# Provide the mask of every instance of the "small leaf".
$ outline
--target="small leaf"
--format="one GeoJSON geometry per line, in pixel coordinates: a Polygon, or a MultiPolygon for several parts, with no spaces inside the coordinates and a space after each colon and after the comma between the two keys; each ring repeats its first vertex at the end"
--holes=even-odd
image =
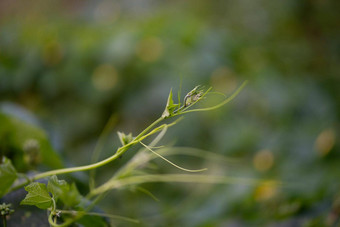
{"type": "Polygon", "coordinates": [[[167,102],[166,107],[162,115],[163,118],[165,118],[169,117],[173,115],[175,110],[178,106],[178,104],[174,104],[173,99],[172,89],[171,89],[169,94],[167,102]]]}
{"type": "Polygon", "coordinates": [[[69,185],[66,181],[62,180],[58,180],[57,176],[55,175],[51,177],[50,177],[48,182],[47,189],[48,191],[52,193],[52,194],[56,200],[60,198],[62,202],[66,205],[70,207],[74,206],[80,203],[81,197],[81,196],[78,191],[75,184],[69,185]]]}
{"type": "Polygon", "coordinates": [[[62,195],[63,191],[67,191],[69,187],[66,181],[62,180],[58,180],[57,176],[55,175],[53,175],[53,176],[49,178],[47,186],[47,190],[53,195],[56,200],[62,195]]]}
{"type": "Polygon", "coordinates": [[[82,197],[79,192],[75,184],[74,183],[70,185],[68,185],[69,187],[67,191],[63,191],[63,193],[60,198],[66,206],[73,207],[77,205],[81,202],[82,197]]]}
{"type": "Polygon", "coordinates": [[[22,200],[20,204],[23,205],[34,205],[41,209],[46,209],[52,206],[52,199],[48,192],[45,184],[37,182],[35,182],[25,187],[25,189],[28,193],[24,199],[25,200],[22,200]]]}
{"type": "Polygon", "coordinates": [[[17,178],[17,173],[10,160],[5,157],[4,157],[2,162],[0,165],[0,197],[7,193],[8,190],[17,178]]]}

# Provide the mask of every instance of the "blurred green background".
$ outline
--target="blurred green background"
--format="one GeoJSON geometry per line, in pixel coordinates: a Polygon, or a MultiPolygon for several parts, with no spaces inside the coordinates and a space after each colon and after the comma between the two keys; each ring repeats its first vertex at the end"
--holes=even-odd
{"type": "MultiPolygon", "coordinates": [[[[185,147],[193,147],[227,157],[201,162],[191,158],[170,157],[182,165],[194,168],[198,166],[208,167],[211,173],[249,178],[278,180],[283,182],[282,186],[271,187],[235,185],[167,184],[149,184],[143,185],[158,198],[159,203],[137,189],[114,191],[98,205],[106,212],[141,219],[141,226],[338,226],[340,211],[340,159],[339,148],[340,88],[340,2],[327,0],[275,1],[264,0],[216,1],[199,0],[177,1],[132,0],[122,1],[55,1],[49,0],[21,1],[1,0],[0,5],[0,142],[1,155],[9,156],[21,172],[87,164],[100,134],[109,118],[113,119],[114,128],[102,151],[102,158],[109,156],[119,144],[116,131],[131,132],[135,135],[162,114],[170,88],[178,90],[182,82],[182,95],[199,84],[229,95],[245,80],[250,81],[238,97],[225,107],[211,112],[191,114],[169,131],[162,143],[185,147]],[[41,157],[27,158],[27,153],[33,154],[39,148],[44,151],[41,157]]],[[[100,169],[100,181],[109,177],[115,167],[132,155],[127,153],[119,162],[100,169]]],[[[80,173],[73,176],[79,185],[80,191],[86,192],[87,174],[80,173]]],[[[179,172],[164,162],[156,161],[159,173],[179,172]]],[[[113,221],[115,225],[126,227],[126,223],[113,221]]]]}

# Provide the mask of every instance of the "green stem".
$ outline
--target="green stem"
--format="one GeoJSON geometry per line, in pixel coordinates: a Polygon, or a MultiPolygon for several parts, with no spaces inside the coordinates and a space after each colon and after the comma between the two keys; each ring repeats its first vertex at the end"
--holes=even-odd
{"type": "Polygon", "coordinates": [[[83,211],[63,210],[59,210],[61,213],[66,214],[72,214],[76,213],[81,214],[84,216],[94,216],[105,217],[114,219],[118,219],[134,223],[139,223],[139,221],[135,219],[130,218],[117,215],[106,214],[104,213],[89,212],[83,211]]]}
{"type": "Polygon", "coordinates": [[[68,173],[74,172],[85,171],[97,168],[106,164],[116,159],[120,156],[120,154],[126,151],[127,150],[124,145],[124,147],[119,148],[115,154],[106,159],[96,163],[88,165],[76,167],[67,168],[49,171],[35,175],[32,179],[32,181],[33,181],[49,176],[68,173]]]}
{"type": "Polygon", "coordinates": [[[145,129],[136,137],[135,137],[133,141],[137,141],[138,140],[149,131],[164,119],[165,118],[161,117],[159,118],[151,124],[145,129]]]}
{"type": "Polygon", "coordinates": [[[136,137],[128,144],[118,148],[115,154],[103,160],[93,164],[83,166],[67,168],[60,169],[44,172],[36,175],[30,178],[24,182],[10,189],[12,190],[9,191],[13,191],[22,187],[26,185],[30,182],[33,181],[50,176],[55,175],[64,174],[73,172],[86,171],[100,167],[105,165],[117,159],[118,158],[131,147],[131,145],[138,143],[140,139],[154,127],[164,119],[163,117],[160,117],[145,129],[136,137]]]}
{"type": "MultiPolygon", "coordinates": [[[[68,173],[75,172],[92,170],[107,164],[117,159],[133,145],[138,143],[149,135],[148,132],[163,120],[166,118],[160,117],[155,121],[151,124],[132,140],[130,143],[118,148],[115,154],[101,161],[88,165],[61,169],[49,171],[35,175],[32,178],[26,179],[26,181],[14,187],[9,191],[15,190],[24,186],[30,182],[49,176],[68,173]]],[[[183,114],[191,112],[200,111],[206,111],[215,109],[220,107],[224,105],[233,99],[243,88],[246,85],[247,81],[245,81],[231,96],[219,104],[211,107],[198,109],[186,110],[191,107],[205,96],[209,92],[211,88],[210,88],[197,100],[189,106],[185,107],[183,106],[178,109],[175,114],[170,117],[172,117],[183,114]]]]}
{"type": "Polygon", "coordinates": [[[34,181],[48,176],[62,174],[74,172],[85,171],[97,168],[107,164],[111,162],[120,157],[123,153],[127,151],[130,146],[138,142],[138,140],[156,125],[164,119],[161,117],[155,121],[149,126],[144,130],[128,144],[122,147],[118,148],[118,149],[115,154],[111,156],[108,158],[96,163],[88,165],[76,167],[67,168],[49,171],[35,175],[32,179],[34,181]]]}
{"type": "Polygon", "coordinates": [[[78,211],[72,212],[74,211],[64,211],[60,210],[62,214],[63,213],[75,214],[75,216],[71,219],[66,220],[64,223],[58,224],[53,222],[53,217],[52,213],[50,213],[49,218],[49,223],[54,227],[64,227],[68,226],[72,223],[78,220],[84,216],[84,215],[91,214],[91,212],[89,213],[88,211],[92,210],[98,201],[100,200],[107,195],[107,192],[104,192],[96,197],[91,203],[89,206],[88,205],[84,211],[78,211]]]}
{"type": "Polygon", "coordinates": [[[54,195],[52,198],[53,203],[53,207],[52,211],[55,212],[56,208],[56,202],[54,198],[54,195]]]}
{"type": "Polygon", "coordinates": [[[181,114],[187,114],[185,113],[195,112],[210,111],[216,109],[217,109],[228,103],[236,97],[241,91],[248,82],[249,81],[246,81],[241,84],[241,85],[234,93],[222,102],[214,106],[209,107],[205,108],[200,108],[188,110],[183,111],[181,114]]]}
{"type": "Polygon", "coordinates": [[[3,217],[3,226],[6,227],[7,227],[7,223],[6,216],[5,214],[3,217]]]}

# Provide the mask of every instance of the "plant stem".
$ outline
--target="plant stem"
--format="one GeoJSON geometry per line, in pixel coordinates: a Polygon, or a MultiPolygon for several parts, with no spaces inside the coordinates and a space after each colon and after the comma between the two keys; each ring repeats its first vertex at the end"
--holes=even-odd
{"type": "Polygon", "coordinates": [[[88,165],[83,166],[66,168],[54,170],[49,171],[38,174],[28,179],[24,182],[10,189],[12,190],[9,191],[13,191],[22,187],[26,185],[31,181],[33,181],[50,176],[54,175],[70,173],[73,172],[86,171],[100,167],[105,165],[117,159],[118,158],[131,147],[131,145],[138,143],[140,138],[141,138],[155,126],[159,123],[165,118],[161,117],[160,117],[145,129],[136,137],[128,144],[118,148],[115,154],[101,161],[88,165]]]}
{"type": "Polygon", "coordinates": [[[76,167],[72,167],[68,168],[60,169],[49,171],[35,175],[32,179],[32,181],[33,181],[49,176],[55,175],[68,173],[82,171],[90,170],[104,165],[116,159],[120,156],[120,153],[126,152],[124,151],[128,149],[118,149],[116,154],[113,155],[106,159],[96,163],[88,165],[76,167]]]}
{"type": "Polygon", "coordinates": [[[144,130],[128,144],[122,147],[118,148],[118,149],[115,154],[106,159],[103,160],[96,163],[84,166],[75,167],[67,168],[56,170],[49,171],[39,174],[35,175],[32,179],[33,181],[36,180],[49,176],[54,175],[63,174],[72,172],[85,171],[97,168],[107,164],[113,161],[119,157],[130,148],[130,146],[138,142],[138,140],[156,125],[164,119],[161,117],[155,121],[149,126],[144,130]]]}
{"type": "Polygon", "coordinates": [[[165,119],[162,117],[159,118],[151,124],[145,129],[136,137],[135,137],[133,141],[137,141],[139,139],[154,127],[163,120],[165,119]]]}
{"type": "Polygon", "coordinates": [[[3,226],[6,227],[7,227],[7,223],[6,216],[5,214],[3,217],[3,226]]]}

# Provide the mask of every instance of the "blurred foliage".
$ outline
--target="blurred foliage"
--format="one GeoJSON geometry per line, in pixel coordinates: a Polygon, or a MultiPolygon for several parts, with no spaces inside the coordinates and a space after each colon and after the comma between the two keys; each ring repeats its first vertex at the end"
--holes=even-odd
{"type": "Polygon", "coordinates": [[[28,124],[14,117],[5,115],[0,113],[0,142],[1,156],[5,156],[11,159],[16,167],[16,169],[22,172],[26,172],[31,169],[35,169],[39,165],[46,165],[52,168],[59,168],[63,167],[61,160],[52,147],[44,131],[37,127],[28,124]]]}
{"type": "MultiPolygon", "coordinates": [[[[119,143],[116,131],[136,134],[161,114],[170,88],[179,89],[182,79],[182,95],[199,84],[213,87],[217,91],[229,94],[245,79],[250,79],[249,85],[229,106],[213,112],[191,115],[170,131],[164,143],[195,147],[237,159],[231,162],[218,160],[198,161],[186,157],[172,158],[184,165],[208,167],[213,172],[235,176],[282,180],[283,187],[229,185],[212,187],[204,185],[154,184],[145,185],[161,202],[157,202],[139,190],[114,191],[100,205],[106,212],[140,219],[144,226],[174,225],[195,226],[244,226],[248,225],[313,226],[334,226],[339,223],[340,169],[339,141],[340,97],[340,30],[339,1],[324,0],[280,1],[259,0],[221,1],[192,0],[186,1],[48,1],[36,0],[32,2],[3,0],[0,4],[0,143],[1,154],[10,158],[18,171],[22,172],[34,169],[58,168],[62,165],[56,149],[66,165],[74,166],[89,163],[92,150],[107,120],[113,115],[116,127],[102,149],[102,157],[107,157],[119,143]],[[30,156],[25,158],[25,149],[31,144],[38,145],[42,159],[37,162],[30,156]]],[[[118,163],[100,170],[99,181],[111,176],[118,163]]],[[[86,191],[87,175],[74,175],[81,191],[86,191]]],[[[177,171],[158,160],[156,172],[170,172],[177,171]]],[[[129,159],[127,154],[120,162],[129,159]]]]}

